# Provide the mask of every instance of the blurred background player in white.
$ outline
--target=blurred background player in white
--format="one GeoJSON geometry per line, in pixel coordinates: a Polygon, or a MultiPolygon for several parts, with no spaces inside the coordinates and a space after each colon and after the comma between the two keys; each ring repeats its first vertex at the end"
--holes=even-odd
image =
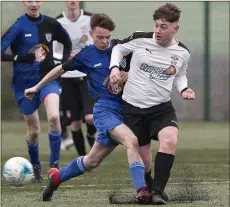
{"type": "MultiPolygon", "coordinates": [[[[76,71],[73,73],[65,74],[62,79],[61,83],[63,88],[61,98],[61,113],[62,136],[62,140],[61,149],[63,150],[67,149],[74,144],[80,156],[86,155],[86,151],[83,133],[82,130],[82,119],[85,121],[87,129],[87,139],[91,148],[94,143],[95,139],[96,128],[93,124],[93,106],[96,100],[91,97],[88,93],[87,86],[87,81],[84,73],[76,71]],[[68,136],[67,125],[71,124],[72,138],[68,136]]],[[[81,7],[81,2],[77,1],[65,1],[66,10],[56,18],[62,25],[66,29],[70,36],[72,43],[72,52],[71,56],[78,54],[81,49],[88,45],[93,43],[91,37],[89,33],[90,27],[90,18],[92,14],[84,11],[81,7]]],[[[58,64],[62,58],[63,52],[63,45],[57,42],[54,42],[54,57],[58,64]]]]}

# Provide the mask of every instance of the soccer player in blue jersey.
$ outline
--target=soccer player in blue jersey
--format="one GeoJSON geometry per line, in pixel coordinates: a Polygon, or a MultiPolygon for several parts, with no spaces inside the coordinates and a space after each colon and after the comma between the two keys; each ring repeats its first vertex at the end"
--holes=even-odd
{"type": "MultiPolygon", "coordinates": [[[[144,166],[141,158],[139,154],[139,148],[137,138],[129,128],[123,123],[121,99],[121,96],[123,85],[120,83],[116,85],[111,85],[109,81],[109,67],[111,50],[114,45],[115,41],[111,40],[112,31],[115,29],[115,25],[111,18],[104,14],[94,14],[91,18],[91,34],[94,44],[87,47],[80,52],[71,60],[61,65],[56,67],[43,78],[38,84],[31,88],[25,90],[25,96],[31,99],[35,94],[39,93],[40,89],[50,82],[57,78],[67,71],[72,70],[79,70],[87,74],[88,78],[88,86],[90,93],[99,100],[94,106],[93,114],[94,118],[94,123],[99,133],[95,143],[89,153],[85,156],[79,157],[75,159],[67,166],[60,170],[52,169],[49,172],[49,182],[44,191],[43,192],[43,200],[47,201],[51,200],[53,193],[62,182],[81,175],[87,171],[99,166],[102,161],[116,148],[118,144],[122,144],[126,147],[130,172],[133,183],[137,192],[136,200],[140,203],[146,203],[150,197],[144,178],[144,166]]],[[[122,79],[123,81],[128,77],[125,74],[122,79]]]]}
{"type": "Polygon", "coordinates": [[[1,57],[2,61],[6,61],[13,62],[13,89],[15,93],[15,98],[21,113],[23,116],[27,126],[27,136],[26,140],[28,148],[29,157],[34,169],[34,180],[40,182],[43,180],[40,160],[39,155],[38,139],[40,128],[38,109],[41,102],[43,102],[46,110],[49,127],[48,133],[50,149],[50,167],[58,167],[58,163],[60,158],[61,130],[59,118],[59,96],[61,91],[61,87],[57,81],[53,81],[45,86],[29,101],[24,95],[24,90],[38,83],[54,66],[52,47],[52,44],[55,39],[64,45],[64,51],[63,63],[67,60],[71,52],[72,46],[69,36],[63,27],[54,19],[39,13],[41,2],[39,1],[24,1],[23,3],[26,8],[26,13],[17,19],[17,20],[8,30],[3,36],[1,40],[1,57]],[[10,45],[12,54],[7,54],[5,51],[10,45]]]}

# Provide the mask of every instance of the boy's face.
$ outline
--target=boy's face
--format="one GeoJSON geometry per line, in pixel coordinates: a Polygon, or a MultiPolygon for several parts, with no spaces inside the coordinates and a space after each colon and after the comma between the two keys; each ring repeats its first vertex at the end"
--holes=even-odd
{"type": "Polygon", "coordinates": [[[40,1],[23,1],[24,6],[26,7],[27,13],[29,16],[34,17],[39,17],[40,5],[41,7],[42,2],[40,1]]]}
{"type": "Polygon", "coordinates": [[[106,29],[99,27],[97,27],[90,31],[90,35],[91,34],[95,47],[96,46],[97,49],[101,50],[105,50],[109,47],[111,40],[112,36],[112,32],[106,29]]]}
{"type": "Polygon", "coordinates": [[[80,1],[66,1],[65,3],[67,8],[71,10],[80,9],[80,1]]]}
{"type": "Polygon", "coordinates": [[[155,21],[154,30],[155,35],[155,39],[158,44],[162,46],[166,46],[170,43],[173,38],[174,34],[178,31],[179,27],[177,22],[172,23],[167,21],[163,19],[159,19],[155,21]]]}

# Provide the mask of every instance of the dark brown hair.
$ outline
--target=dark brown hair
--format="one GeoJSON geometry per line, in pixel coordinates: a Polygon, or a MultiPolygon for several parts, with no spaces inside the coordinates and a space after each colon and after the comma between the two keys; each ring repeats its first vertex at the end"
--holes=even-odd
{"type": "Polygon", "coordinates": [[[111,17],[110,17],[103,13],[99,13],[101,14],[93,14],[90,21],[90,25],[92,30],[96,28],[96,27],[100,27],[106,29],[110,31],[113,31],[114,30],[116,26],[111,17]]]}
{"type": "Polygon", "coordinates": [[[160,19],[164,19],[168,22],[174,23],[172,22],[178,22],[180,17],[181,10],[175,5],[171,3],[166,3],[166,4],[160,7],[156,10],[155,11],[153,15],[153,19],[156,20],[160,19]]]}

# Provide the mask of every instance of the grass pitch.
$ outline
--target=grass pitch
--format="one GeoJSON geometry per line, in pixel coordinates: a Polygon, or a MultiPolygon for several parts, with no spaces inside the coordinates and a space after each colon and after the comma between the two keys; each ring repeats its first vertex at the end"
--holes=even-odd
{"type": "MultiPolygon", "coordinates": [[[[170,200],[167,206],[190,207],[197,206],[201,207],[220,206],[226,207],[229,206],[229,123],[182,123],[180,125],[179,142],[174,166],[166,190],[169,196],[170,200]]],[[[20,187],[9,186],[2,179],[1,203],[3,207],[13,207],[17,206],[28,207],[34,206],[39,207],[54,206],[62,207],[83,206],[87,207],[96,206],[111,206],[115,207],[122,206],[138,206],[132,202],[135,192],[130,179],[128,169],[127,159],[124,147],[120,146],[104,161],[100,167],[80,177],[71,180],[63,184],[54,195],[52,202],[41,202],[41,193],[47,181],[46,174],[48,167],[49,151],[47,135],[46,136],[47,127],[46,123],[42,123],[40,142],[40,155],[42,163],[45,180],[44,184],[31,184],[20,187]]],[[[25,127],[23,122],[2,122],[2,166],[7,159],[16,156],[21,156],[28,159],[27,151],[25,141],[25,127]]],[[[62,152],[61,157],[61,164],[63,168],[67,163],[77,156],[74,148],[69,151],[62,152]]],[[[152,142],[153,155],[155,154],[157,146],[157,142],[152,142]]]]}

